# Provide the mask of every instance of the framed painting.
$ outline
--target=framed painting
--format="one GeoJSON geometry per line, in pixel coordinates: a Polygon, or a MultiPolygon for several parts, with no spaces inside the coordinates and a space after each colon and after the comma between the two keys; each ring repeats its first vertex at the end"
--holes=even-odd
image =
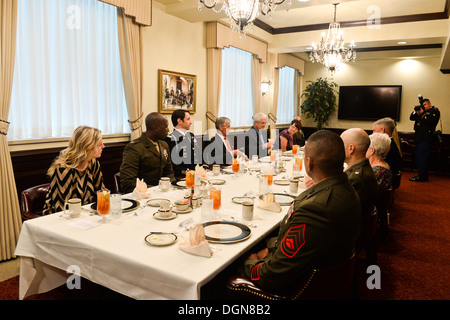
{"type": "Polygon", "coordinates": [[[188,110],[192,115],[196,110],[196,75],[187,74],[169,71],[159,69],[158,104],[158,109],[160,113],[171,113],[177,109],[181,109],[188,110]]]}

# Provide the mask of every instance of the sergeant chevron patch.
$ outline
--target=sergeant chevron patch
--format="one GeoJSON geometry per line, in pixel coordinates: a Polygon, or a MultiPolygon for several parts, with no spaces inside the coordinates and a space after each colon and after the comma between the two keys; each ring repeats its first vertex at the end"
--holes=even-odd
{"type": "Polygon", "coordinates": [[[305,224],[301,224],[303,225],[294,226],[289,229],[281,243],[280,247],[283,254],[289,258],[293,258],[300,249],[305,243],[305,224]]]}

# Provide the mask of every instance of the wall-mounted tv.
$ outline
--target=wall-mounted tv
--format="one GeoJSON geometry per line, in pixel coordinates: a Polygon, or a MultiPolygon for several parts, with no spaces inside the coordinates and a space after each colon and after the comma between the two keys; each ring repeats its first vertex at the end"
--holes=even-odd
{"type": "Polygon", "coordinates": [[[386,117],[390,117],[396,121],[400,120],[401,99],[402,85],[373,86],[369,86],[340,86],[339,94],[338,119],[374,121],[386,117]]]}

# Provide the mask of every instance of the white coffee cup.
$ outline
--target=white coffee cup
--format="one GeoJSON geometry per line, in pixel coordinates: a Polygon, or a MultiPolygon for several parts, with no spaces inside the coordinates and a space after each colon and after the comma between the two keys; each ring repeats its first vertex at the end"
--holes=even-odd
{"type": "Polygon", "coordinates": [[[298,179],[291,179],[290,182],[290,193],[292,194],[296,194],[298,193],[299,181],[298,179]]]}
{"type": "Polygon", "coordinates": [[[159,182],[159,185],[160,189],[164,192],[168,191],[170,187],[170,178],[168,177],[162,177],[159,182]]]}
{"type": "Polygon", "coordinates": [[[68,215],[72,218],[75,218],[80,216],[81,212],[81,199],[75,198],[71,199],[69,199],[64,205],[64,215],[68,215]],[[65,209],[68,207],[68,210],[65,209]]]}
{"type": "Polygon", "coordinates": [[[213,165],[213,175],[218,176],[220,173],[220,165],[213,165]]]}
{"type": "Polygon", "coordinates": [[[248,220],[252,220],[253,218],[254,205],[253,202],[243,202],[242,205],[242,215],[243,219],[248,220]]]}
{"type": "Polygon", "coordinates": [[[159,202],[160,206],[160,211],[169,211],[171,208],[171,202],[168,200],[162,200],[159,202]]]}

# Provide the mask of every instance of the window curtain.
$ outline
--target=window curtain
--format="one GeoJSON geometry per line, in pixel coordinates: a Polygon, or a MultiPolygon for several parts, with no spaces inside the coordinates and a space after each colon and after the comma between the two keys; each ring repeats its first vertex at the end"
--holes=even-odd
{"type": "Polygon", "coordinates": [[[245,126],[252,125],[252,119],[254,108],[254,103],[252,94],[253,90],[252,67],[252,54],[242,50],[231,47],[223,49],[222,60],[222,70],[221,93],[218,116],[221,117],[227,117],[231,119],[233,127],[245,126]]]}
{"type": "Polygon", "coordinates": [[[254,107],[253,109],[255,114],[261,111],[261,94],[262,96],[261,89],[262,79],[261,66],[261,62],[259,58],[255,55],[253,55],[252,58],[252,68],[253,90],[253,97],[254,107]]]}
{"type": "Polygon", "coordinates": [[[0,102],[0,260],[7,260],[15,257],[14,253],[22,225],[20,210],[10,153],[6,136],[8,132],[9,124],[7,121],[8,117],[12,88],[14,68],[16,40],[17,16],[18,0],[10,0],[6,1],[0,1],[0,102]]]}
{"type": "Polygon", "coordinates": [[[143,116],[142,105],[142,63],[141,26],[133,22],[133,19],[125,14],[124,10],[118,7],[118,21],[119,45],[121,65],[123,81],[129,120],[131,131],[131,140],[138,138],[142,133],[143,116]]]}
{"type": "Polygon", "coordinates": [[[123,10],[126,15],[132,17],[136,24],[147,26],[152,26],[152,0],[98,0],[101,2],[107,3],[123,10]]]}
{"type": "Polygon", "coordinates": [[[279,91],[276,117],[279,124],[285,124],[289,123],[293,120],[296,113],[297,105],[297,83],[296,70],[292,68],[285,66],[279,70],[279,83],[278,87],[279,91]]]}
{"type": "Polygon", "coordinates": [[[18,14],[15,73],[14,77],[9,118],[11,124],[8,140],[25,139],[70,137],[77,126],[86,125],[98,128],[105,134],[114,134],[128,132],[126,103],[122,78],[117,29],[117,8],[100,2],[91,0],[19,0],[18,5],[18,14]]]}
{"type": "MultiPolygon", "coordinates": [[[[222,49],[212,48],[207,48],[207,63],[208,67],[207,76],[208,81],[207,96],[207,111],[211,113],[217,117],[219,112],[220,97],[220,93],[222,73],[222,49]]],[[[213,136],[215,133],[215,124],[212,120],[208,118],[208,128],[209,136],[213,136]]]]}

